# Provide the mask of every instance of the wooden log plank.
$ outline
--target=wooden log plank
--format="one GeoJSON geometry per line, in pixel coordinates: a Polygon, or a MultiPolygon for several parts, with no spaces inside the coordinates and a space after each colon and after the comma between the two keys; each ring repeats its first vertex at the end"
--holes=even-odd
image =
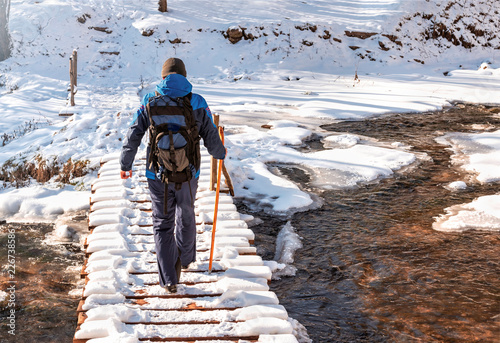
{"type": "MultiPolygon", "coordinates": [[[[139,341],[164,342],[175,342],[192,343],[196,343],[202,341],[212,341],[216,340],[222,343],[229,342],[237,342],[241,341],[250,342],[255,343],[253,342],[258,342],[258,336],[238,337],[231,337],[226,336],[222,337],[200,337],[178,338],[164,338],[158,337],[144,338],[140,338],[139,341]]],[[[73,343],[85,343],[90,340],[84,339],[73,339],[73,343]]]]}
{"type": "MultiPolygon", "coordinates": [[[[133,275],[147,275],[149,274],[154,275],[158,275],[158,272],[131,272],[128,274],[133,275]]],[[[183,270],[182,273],[206,273],[209,271],[207,270],[203,270],[199,269],[201,270],[183,270]]],[[[221,274],[225,272],[225,270],[212,270],[211,274],[221,274]]],[[[84,271],[80,274],[81,279],[85,279],[88,275],[89,274],[84,271]]]]}
{"type": "Polygon", "coordinates": [[[224,336],[222,337],[202,337],[176,338],[172,337],[168,338],[157,337],[147,338],[140,338],[139,341],[163,342],[173,342],[194,343],[202,341],[224,340],[234,342],[244,341],[247,342],[258,342],[259,336],[234,337],[224,336]]]}
{"type": "MultiPolygon", "coordinates": [[[[125,296],[125,299],[134,300],[138,300],[151,298],[170,299],[191,299],[209,297],[219,297],[223,294],[221,293],[215,293],[193,294],[186,294],[172,293],[168,293],[170,294],[148,295],[147,294],[141,295],[129,295],[125,296]]],[[[82,300],[86,300],[88,298],[83,296],[82,300]]]]}

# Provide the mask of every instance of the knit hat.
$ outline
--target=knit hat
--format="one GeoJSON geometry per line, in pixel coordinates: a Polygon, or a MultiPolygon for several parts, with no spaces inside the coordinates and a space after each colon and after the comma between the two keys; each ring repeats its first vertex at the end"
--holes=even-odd
{"type": "Polygon", "coordinates": [[[179,74],[185,77],[186,77],[187,73],[186,72],[185,66],[182,60],[177,58],[168,58],[163,65],[161,74],[162,78],[164,78],[168,75],[173,74],[179,74]]]}

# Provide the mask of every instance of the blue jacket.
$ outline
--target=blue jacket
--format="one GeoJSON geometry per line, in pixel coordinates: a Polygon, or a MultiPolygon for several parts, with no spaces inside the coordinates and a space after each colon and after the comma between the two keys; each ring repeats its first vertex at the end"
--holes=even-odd
{"type": "MultiPolygon", "coordinates": [[[[205,100],[202,96],[192,93],[191,103],[198,128],[199,133],[203,140],[205,146],[210,154],[217,159],[224,159],[226,151],[221,141],[209,108],[205,100]]],[[[133,121],[129,129],[125,139],[120,158],[121,170],[128,171],[132,169],[134,159],[143,137],[150,125],[146,107],[149,99],[157,95],[153,92],[145,95],[142,101],[141,106],[134,116],[133,121]]],[[[188,80],[183,76],[178,74],[170,74],[157,85],[156,91],[162,95],[165,95],[175,99],[176,98],[185,96],[191,92],[192,86],[188,80]]],[[[149,169],[149,160],[147,163],[146,177],[152,179],[156,179],[154,170],[149,169]]],[[[195,177],[199,177],[199,170],[197,170],[195,177]]],[[[149,147],[147,155],[149,158],[149,147]]]]}

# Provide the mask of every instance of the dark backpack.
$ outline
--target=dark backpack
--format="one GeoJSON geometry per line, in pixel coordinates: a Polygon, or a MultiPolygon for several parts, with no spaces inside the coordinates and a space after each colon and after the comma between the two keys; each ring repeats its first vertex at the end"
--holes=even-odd
{"type": "Polygon", "coordinates": [[[197,125],[194,116],[190,100],[192,94],[190,93],[186,96],[174,99],[156,92],[156,96],[149,99],[146,109],[150,121],[149,134],[150,153],[149,158],[150,168],[155,170],[157,178],[165,183],[165,214],[167,205],[166,196],[168,183],[175,183],[175,187],[178,191],[184,182],[190,181],[200,167],[200,138],[197,125]]]}

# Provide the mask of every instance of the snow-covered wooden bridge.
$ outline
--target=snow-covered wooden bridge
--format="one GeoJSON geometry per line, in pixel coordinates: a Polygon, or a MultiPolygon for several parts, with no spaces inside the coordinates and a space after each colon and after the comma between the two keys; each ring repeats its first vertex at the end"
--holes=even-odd
{"type": "Polygon", "coordinates": [[[212,272],[208,273],[212,225],[214,214],[215,191],[210,191],[210,157],[202,147],[202,170],[195,204],[197,217],[197,261],[182,273],[177,293],[171,294],[159,286],[151,214],[151,204],[145,176],[145,160],[137,159],[133,169],[133,178],[125,180],[120,179],[118,155],[103,156],[98,179],[93,183],[89,221],[90,234],[86,242],[86,258],[82,271],[82,276],[86,282],[78,309],[78,324],[73,343],[105,343],[160,342],[165,341],[188,342],[297,342],[286,311],[268,286],[275,263],[263,261],[257,254],[252,244],[255,236],[237,211],[231,195],[220,193],[220,200],[212,272]]]}

